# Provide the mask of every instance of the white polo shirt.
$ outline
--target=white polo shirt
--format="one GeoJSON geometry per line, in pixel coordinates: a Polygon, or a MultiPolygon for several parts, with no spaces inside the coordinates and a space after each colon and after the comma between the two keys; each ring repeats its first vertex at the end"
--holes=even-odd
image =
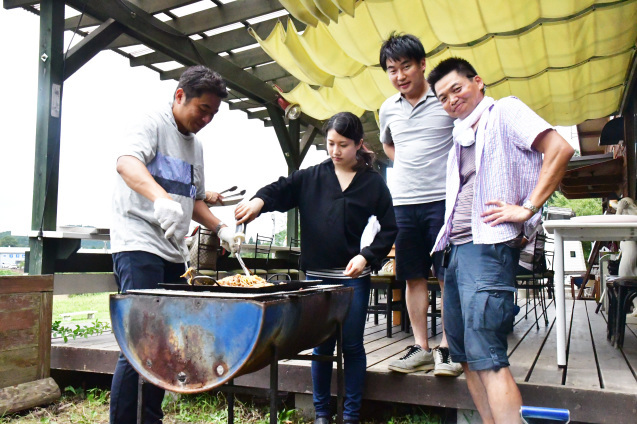
{"type": "Polygon", "coordinates": [[[428,203],[445,199],[446,169],[448,154],[453,144],[452,134],[453,120],[443,109],[441,104],[430,89],[414,107],[398,93],[385,101],[379,110],[380,132],[380,141],[389,144],[393,143],[395,147],[395,156],[392,177],[389,185],[394,206],[428,203]]]}

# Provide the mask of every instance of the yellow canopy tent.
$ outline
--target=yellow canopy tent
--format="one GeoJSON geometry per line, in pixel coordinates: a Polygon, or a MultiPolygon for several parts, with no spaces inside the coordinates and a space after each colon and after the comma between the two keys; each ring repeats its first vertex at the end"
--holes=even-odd
{"type": "Polygon", "coordinates": [[[281,95],[291,103],[299,103],[306,114],[322,120],[339,111],[348,110],[360,115],[366,111],[377,111],[384,100],[395,92],[379,65],[379,48],[392,31],[414,34],[421,39],[427,53],[427,66],[430,70],[440,61],[451,56],[463,57],[474,65],[486,83],[488,94],[495,98],[514,95],[526,103],[553,125],[571,125],[617,112],[625,89],[624,85],[634,57],[637,37],[637,0],[609,1],[577,0],[565,1],[543,0],[514,1],[474,0],[320,0],[279,0],[295,18],[308,25],[301,35],[289,20],[286,30],[280,22],[266,39],[262,39],[253,31],[253,36],[269,56],[301,82],[296,87],[281,95]]]}

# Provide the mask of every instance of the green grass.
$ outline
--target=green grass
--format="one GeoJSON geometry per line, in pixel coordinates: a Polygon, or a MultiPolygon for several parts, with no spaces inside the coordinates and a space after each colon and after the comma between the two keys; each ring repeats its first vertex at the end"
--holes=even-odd
{"type": "Polygon", "coordinates": [[[74,316],[71,321],[63,321],[63,325],[67,326],[84,323],[94,322],[96,318],[101,322],[105,322],[110,323],[109,302],[109,297],[110,293],[93,293],[89,294],[81,294],[65,296],[54,296],[53,303],[53,321],[61,321],[60,314],[84,311],[97,311],[93,320],[87,320],[85,316],[74,316]]]}
{"type": "MultiPolygon", "coordinates": [[[[39,423],[52,424],[71,423],[94,424],[108,424],[110,392],[99,388],[93,388],[85,391],[81,388],[67,387],[59,400],[44,408],[37,408],[4,417],[0,416],[0,424],[34,424],[39,423]]],[[[189,423],[202,424],[227,422],[227,404],[225,395],[220,393],[206,393],[196,395],[166,396],[162,405],[164,413],[164,424],[180,424],[189,423]]],[[[417,407],[415,412],[406,413],[399,407],[389,408],[382,412],[372,413],[373,417],[364,417],[361,424],[439,424],[443,421],[438,417],[431,415],[417,407]]],[[[235,422],[245,424],[269,424],[269,407],[266,400],[242,401],[235,399],[235,422]]],[[[278,413],[278,422],[282,424],[311,424],[314,420],[307,420],[300,417],[295,409],[284,409],[278,413]]]]}

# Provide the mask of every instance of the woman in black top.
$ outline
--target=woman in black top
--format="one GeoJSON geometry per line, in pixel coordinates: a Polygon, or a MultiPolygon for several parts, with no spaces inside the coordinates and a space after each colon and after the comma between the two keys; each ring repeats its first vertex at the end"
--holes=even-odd
{"type": "MultiPolygon", "coordinates": [[[[301,223],[301,267],[309,278],[342,284],[354,288],[354,296],[347,316],[343,324],[343,350],[345,358],[345,400],[344,417],[346,423],[358,423],[366,368],[366,359],[363,340],[366,311],[369,295],[371,268],[378,268],[381,260],[389,253],[397,233],[391,195],[382,177],[372,168],[373,154],[365,148],[362,139],[364,131],[360,119],[348,111],[333,116],[325,126],[327,148],[330,158],[323,163],[294,173],[260,189],[250,202],[238,206],[234,214],[238,224],[251,221],[262,212],[283,211],[299,207],[301,223]],[[361,246],[361,237],[371,215],[378,217],[380,229],[369,246],[361,246]]],[[[331,414],[329,406],[332,363],[314,361],[312,365],[313,390],[317,424],[328,424],[331,414]]],[[[332,338],[314,350],[315,355],[333,355],[336,339],[332,338]]]]}

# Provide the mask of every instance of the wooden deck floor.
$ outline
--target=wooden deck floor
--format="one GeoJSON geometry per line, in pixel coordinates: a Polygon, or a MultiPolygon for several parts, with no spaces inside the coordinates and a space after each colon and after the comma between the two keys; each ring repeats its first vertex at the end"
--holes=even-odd
{"type": "MultiPolygon", "coordinates": [[[[590,301],[567,301],[567,321],[570,325],[566,369],[557,369],[554,324],[555,307],[550,303],[548,310],[549,325],[545,326],[542,318],[537,329],[533,309],[526,316],[524,306],[508,339],[511,370],[519,384],[525,404],[570,409],[573,421],[596,423],[634,423],[637,410],[637,326],[627,326],[624,348],[618,350],[606,341],[606,318],[603,312],[595,314],[595,303],[590,301]]],[[[392,338],[386,338],[386,321],[382,317],[376,326],[370,317],[365,332],[365,346],[368,370],[365,399],[465,409],[475,409],[463,378],[437,378],[430,373],[421,372],[405,375],[388,371],[387,366],[390,361],[401,356],[413,342],[413,335],[402,332],[397,325],[392,338]]],[[[112,374],[119,350],[112,334],[105,335],[63,343],[60,339],[52,342],[51,368],[112,374]]],[[[297,393],[311,394],[310,361],[287,360],[279,362],[279,390],[297,393]]],[[[260,371],[237,378],[235,384],[253,387],[269,387],[269,367],[260,371]]],[[[430,338],[430,346],[436,346],[440,338],[439,334],[430,338]]]]}

